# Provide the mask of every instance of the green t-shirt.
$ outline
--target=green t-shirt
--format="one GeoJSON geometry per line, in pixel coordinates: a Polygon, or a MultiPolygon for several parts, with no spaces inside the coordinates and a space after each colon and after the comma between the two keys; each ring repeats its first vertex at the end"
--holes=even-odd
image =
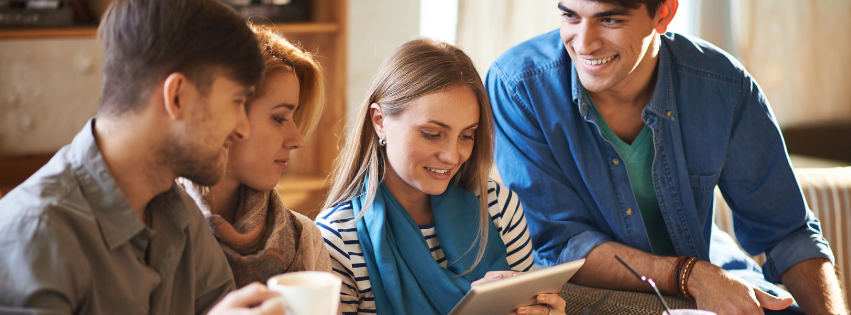
{"type": "Polygon", "coordinates": [[[594,110],[598,125],[603,135],[614,147],[620,156],[627,170],[628,178],[646,229],[652,250],[654,255],[669,256],[675,254],[674,248],[662,215],[652,180],[652,165],[655,153],[652,130],[646,124],[631,145],[626,143],[612,131],[595,107],[594,110]]]}

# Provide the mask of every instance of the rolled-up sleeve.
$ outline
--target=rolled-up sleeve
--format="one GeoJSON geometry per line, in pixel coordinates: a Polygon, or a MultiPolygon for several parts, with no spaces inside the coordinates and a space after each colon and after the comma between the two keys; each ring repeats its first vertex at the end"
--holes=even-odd
{"type": "Polygon", "coordinates": [[[736,236],[743,248],[751,255],[766,253],[767,259],[763,269],[766,280],[780,284],[780,275],[792,266],[803,260],[811,258],[825,258],[833,262],[834,258],[827,241],[823,236],[820,222],[808,207],[789,161],[783,140],[767,100],[754,80],[745,72],[740,101],[736,109],[726,162],[719,181],[719,186],[725,199],[732,209],[736,236]]]}
{"type": "Polygon", "coordinates": [[[564,143],[554,147],[550,145],[536,118],[535,113],[527,106],[528,102],[522,95],[517,84],[506,81],[496,62],[488,72],[486,82],[489,95],[494,113],[496,141],[496,164],[505,185],[518,194],[525,209],[536,257],[536,263],[547,266],[584,258],[592,249],[601,244],[612,240],[607,234],[598,230],[588,209],[596,205],[590,200],[583,200],[558,165],[553,150],[563,150],[568,154],[569,143],[564,143]]]}

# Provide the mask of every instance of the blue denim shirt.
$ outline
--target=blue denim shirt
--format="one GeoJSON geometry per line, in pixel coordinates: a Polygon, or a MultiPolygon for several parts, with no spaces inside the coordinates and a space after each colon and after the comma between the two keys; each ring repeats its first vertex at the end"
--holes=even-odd
{"type": "MultiPolygon", "coordinates": [[[[818,222],[807,205],[790,164],[783,140],[767,100],[754,80],[732,56],[701,40],[669,33],[661,36],[657,81],[651,100],[642,113],[643,121],[652,129],[655,152],[652,169],[652,178],[662,213],[677,255],[694,256],[731,271],[765,290],[786,296],[765,280],[780,284],[780,275],[795,263],[814,257],[835,260],[818,222]],[[737,248],[731,237],[714,225],[713,197],[716,184],[733,211],[736,238],[751,256],[766,252],[767,260],[762,269],[737,248]]],[[[591,105],[557,30],[527,41],[511,49],[495,61],[488,73],[486,83],[494,112],[497,142],[496,163],[505,184],[519,195],[525,209],[538,263],[547,266],[582,258],[602,242],[615,241],[649,253],[651,248],[623,163],[612,163],[620,158],[614,147],[601,136],[591,105]]]]}

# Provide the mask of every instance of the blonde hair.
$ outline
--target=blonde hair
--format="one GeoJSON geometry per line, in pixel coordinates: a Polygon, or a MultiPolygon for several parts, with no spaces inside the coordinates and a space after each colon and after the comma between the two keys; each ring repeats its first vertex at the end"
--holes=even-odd
{"type": "Polygon", "coordinates": [[[291,43],[282,36],[268,27],[248,22],[249,26],[257,38],[264,58],[265,64],[261,80],[257,83],[254,95],[248,100],[246,110],[250,110],[250,105],[252,101],[263,96],[266,90],[270,88],[267,81],[271,74],[281,71],[294,72],[299,82],[299,102],[298,107],[294,113],[294,119],[299,131],[304,138],[309,137],[318,125],[325,102],[324,79],[320,65],[311,53],[291,43]]]}
{"type": "MultiPolygon", "coordinates": [[[[338,157],[331,175],[331,186],[329,196],[325,204],[326,209],[351,200],[361,195],[366,194],[364,209],[368,208],[374,199],[378,186],[385,174],[385,153],[378,144],[379,139],[373,126],[370,115],[370,104],[378,104],[386,116],[392,117],[400,113],[415,100],[425,95],[458,86],[468,86],[477,97],[479,105],[479,126],[475,132],[472,156],[461,166],[448,187],[458,185],[468,192],[478,191],[480,203],[479,235],[467,253],[479,242],[478,254],[474,264],[465,274],[478,264],[483,256],[488,234],[488,223],[487,180],[493,161],[493,120],[488,98],[481,79],[470,58],[457,47],[440,41],[429,39],[417,39],[406,42],[394,50],[381,64],[369,87],[367,96],[360,105],[355,120],[350,123],[342,152],[338,157]]],[[[362,210],[357,219],[364,215],[362,210]]]]}

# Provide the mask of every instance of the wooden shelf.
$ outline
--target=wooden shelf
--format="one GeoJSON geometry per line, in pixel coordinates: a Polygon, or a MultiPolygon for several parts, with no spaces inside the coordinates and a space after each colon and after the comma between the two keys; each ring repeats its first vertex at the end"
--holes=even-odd
{"type": "Polygon", "coordinates": [[[22,183],[30,176],[43,166],[52,158],[53,154],[43,154],[19,156],[6,156],[0,157],[0,197],[17,186],[22,183]]]}
{"type": "Polygon", "coordinates": [[[31,28],[9,29],[0,29],[0,39],[17,39],[50,38],[78,38],[95,37],[97,33],[97,28],[92,26],[87,26],[85,27],[51,28],[31,28]]]}
{"type": "Polygon", "coordinates": [[[285,193],[295,191],[309,191],[327,189],[331,186],[326,180],[326,177],[322,176],[291,176],[283,175],[280,179],[276,188],[280,193],[285,193]]]}
{"type": "Polygon", "coordinates": [[[274,25],[278,31],[285,34],[290,33],[335,33],[339,31],[339,25],[334,23],[276,23],[272,25],[274,25]]]}
{"type": "MultiPolygon", "coordinates": [[[[349,0],[311,0],[309,20],[316,22],[293,23],[270,23],[265,25],[273,27],[289,39],[314,54],[322,65],[326,83],[326,105],[317,130],[312,137],[308,138],[303,148],[292,152],[290,163],[290,171],[281,178],[276,188],[287,207],[308,215],[311,219],[320,211],[330,188],[326,178],[332,168],[333,162],[339,153],[339,135],[345,134],[343,129],[346,113],[347,43],[347,11],[349,0]]],[[[4,40],[52,40],[66,38],[94,39],[97,35],[97,26],[87,25],[64,28],[0,29],[0,43],[4,40]]],[[[49,160],[50,155],[29,157],[23,156],[0,158],[0,196],[21,183],[49,160]]],[[[112,0],[90,0],[90,3],[100,3],[100,9],[96,12],[99,16],[112,0]]],[[[39,69],[33,76],[50,76],[55,74],[39,69]]]]}
{"type": "MultiPolygon", "coordinates": [[[[9,29],[0,29],[0,39],[38,39],[45,38],[92,38],[97,36],[97,27],[91,26],[85,26],[83,27],[53,28],[31,28],[9,29]]],[[[275,23],[274,26],[278,31],[285,34],[304,33],[335,33],[339,31],[340,27],[334,23],[275,23]]]]}
{"type": "Polygon", "coordinates": [[[285,176],[280,179],[276,188],[284,204],[287,208],[305,215],[311,219],[315,219],[316,215],[322,210],[321,208],[328,193],[329,185],[324,176],[285,176]]]}

